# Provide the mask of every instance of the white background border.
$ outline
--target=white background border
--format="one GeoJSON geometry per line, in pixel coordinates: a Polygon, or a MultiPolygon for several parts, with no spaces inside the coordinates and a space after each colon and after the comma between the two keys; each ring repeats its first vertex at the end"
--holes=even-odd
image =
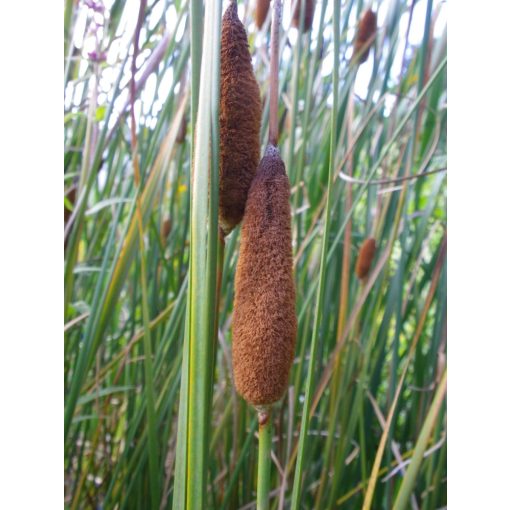
{"type": "Polygon", "coordinates": [[[2,28],[0,32],[0,51],[2,67],[0,82],[0,394],[0,509],[42,509],[63,508],[63,255],[62,201],[63,185],[63,89],[63,2],[38,2],[6,2],[2,4],[2,28]]]}

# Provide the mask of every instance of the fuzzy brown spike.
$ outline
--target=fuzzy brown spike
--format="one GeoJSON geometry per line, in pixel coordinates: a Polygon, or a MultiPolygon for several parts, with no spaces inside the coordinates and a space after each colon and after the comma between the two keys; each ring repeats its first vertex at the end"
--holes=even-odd
{"type": "Polygon", "coordinates": [[[246,32],[237,14],[237,4],[233,1],[224,13],[222,24],[221,53],[220,127],[220,171],[219,194],[219,222],[225,236],[242,220],[249,188],[255,174],[260,156],[260,138],[261,110],[260,90],[253,71],[246,32]]]}
{"type": "Polygon", "coordinates": [[[241,246],[235,281],[235,296],[232,328],[233,334],[233,360],[234,380],[237,391],[246,401],[255,406],[266,406],[280,400],[287,389],[290,370],[293,362],[297,327],[291,237],[290,187],[284,164],[276,147],[269,145],[261,161],[249,193],[241,234],[241,246]]]}
{"type": "Polygon", "coordinates": [[[166,240],[167,240],[172,228],[172,222],[170,218],[166,218],[162,224],[161,229],[161,241],[163,245],[165,244],[166,240]]]}
{"type": "MultiPolygon", "coordinates": [[[[315,8],[315,0],[304,0],[305,4],[304,23],[303,32],[308,32],[312,26],[315,8]]],[[[301,4],[302,0],[292,0],[296,2],[292,17],[292,26],[299,28],[300,18],[300,14],[301,4]]]]}
{"type": "Polygon", "coordinates": [[[186,136],[187,126],[187,120],[185,115],[183,115],[176,137],[176,142],[179,144],[183,144],[185,140],[186,136]]]}
{"type": "Polygon", "coordinates": [[[255,20],[257,28],[260,30],[265,22],[270,5],[270,0],[257,0],[256,8],[255,13],[255,20]]]}
{"type": "Polygon", "coordinates": [[[364,12],[364,13],[359,21],[354,46],[353,55],[353,59],[357,59],[360,65],[367,60],[370,50],[370,48],[373,42],[369,42],[374,35],[377,29],[377,17],[376,13],[369,9],[364,12]]]}
{"type": "Polygon", "coordinates": [[[376,243],[374,238],[367,238],[362,244],[360,248],[357,261],[355,270],[357,275],[359,279],[364,279],[368,275],[376,250],[376,243]]]}

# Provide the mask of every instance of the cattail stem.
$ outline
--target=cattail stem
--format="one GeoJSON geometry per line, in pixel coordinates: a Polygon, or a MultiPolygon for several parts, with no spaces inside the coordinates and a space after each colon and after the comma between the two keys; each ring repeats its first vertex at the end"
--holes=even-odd
{"type": "Polygon", "coordinates": [[[219,315],[221,295],[221,290],[223,278],[223,272],[225,248],[225,239],[221,228],[218,228],[217,252],[216,267],[216,272],[217,276],[215,294],[215,306],[214,323],[212,329],[212,337],[214,345],[213,348],[213,355],[211,358],[211,373],[214,373],[214,365],[216,358],[219,324],[219,315]]]}
{"type": "Polygon", "coordinates": [[[269,131],[268,140],[271,145],[277,146],[278,140],[278,74],[279,52],[279,30],[281,19],[281,0],[273,0],[272,24],[271,29],[270,66],[269,89],[269,131]]]}
{"type": "Polygon", "coordinates": [[[271,467],[271,454],[272,432],[270,411],[262,411],[258,413],[259,423],[259,442],[258,463],[257,486],[257,510],[269,510],[269,495],[271,467]]]}

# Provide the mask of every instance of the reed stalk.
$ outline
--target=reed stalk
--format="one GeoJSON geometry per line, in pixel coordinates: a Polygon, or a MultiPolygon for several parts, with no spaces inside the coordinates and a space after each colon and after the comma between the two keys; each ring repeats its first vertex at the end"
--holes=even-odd
{"type": "Polygon", "coordinates": [[[331,194],[335,165],[337,126],[337,115],[339,88],[339,35],[340,13],[340,1],[335,0],[333,4],[333,37],[334,41],[333,58],[333,100],[330,127],[329,168],[327,182],[327,195],[321,251],[320,274],[315,309],[315,315],[306,382],[304,407],[303,407],[301,424],[291,503],[291,510],[297,510],[300,504],[303,472],[307,445],[307,437],[309,428],[310,410],[312,399],[315,366],[317,357],[319,328],[323,306],[329,237],[329,233],[331,222],[330,216],[331,206],[331,194]]]}
{"type": "MultiPolygon", "coordinates": [[[[281,29],[279,59],[271,58],[270,15],[257,30],[254,6],[239,2],[239,17],[245,34],[244,59],[253,69],[253,83],[260,88],[261,110],[253,168],[254,174],[269,133],[284,157],[273,154],[257,187],[257,222],[239,214],[229,236],[219,235],[221,168],[221,15],[231,2],[188,0],[168,3],[148,2],[140,15],[140,2],[64,2],[64,192],[79,182],[75,197],[66,194],[64,287],[65,508],[219,508],[311,508],[351,510],[416,506],[428,510],[446,506],[446,364],[447,282],[445,257],[447,148],[447,77],[445,4],[393,1],[387,10],[379,1],[347,0],[336,5],[317,1],[311,30],[305,30],[307,0],[298,0],[300,31],[292,26],[292,15],[281,29]],[[251,278],[244,297],[259,296],[245,341],[266,327],[261,355],[248,357],[252,370],[260,360],[279,364],[280,370],[260,370],[258,388],[271,403],[270,429],[258,428],[257,411],[236,394],[235,359],[238,290],[235,271],[257,267],[262,239],[243,235],[245,223],[263,233],[265,224],[274,226],[274,204],[287,205],[289,235],[270,237],[279,249],[258,266],[258,287],[251,278]],[[370,235],[378,249],[362,282],[356,275],[357,250],[370,235]],[[355,49],[358,21],[369,8],[377,15],[377,33],[367,30],[355,49]],[[275,287],[277,260],[285,264],[287,277],[275,287]],[[283,321],[293,301],[297,323],[283,321]],[[132,51],[135,32],[139,33],[138,56],[132,51]],[[277,95],[270,84],[278,68],[277,95]],[[248,238],[252,257],[241,254],[248,238]],[[189,119],[186,136],[182,137],[183,118],[189,119]],[[287,334],[274,334],[282,322],[287,334]],[[92,55],[89,47],[106,53],[92,55]]],[[[242,102],[236,112],[245,120],[250,109],[242,102]]]]}
{"type": "MultiPolygon", "coordinates": [[[[174,495],[174,508],[202,509],[207,506],[206,484],[207,480],[209,424],[210,420],[213,377],[213,363],[215,344],[213,327],[216,323],[216,306],[215,302],[217,278],[218,172],[219,140],[217,122],[212,128],[212,113],[218,113],[220,4],[219,0],[206,3],[203,36],[204,45],[201,52],[200,82],[195,126],[193,132],[195,136],[192,180],[191,205],[190,281],[189,285],[187,337],[183,365],[183,390],[179,416],[179,428],[177,440],[177,449],[180,455],[177,459],[176,471],[179,493],[174,495]]],[[[197,23],[193,20],[200,10],[197,5],[192,11],[192,25],[197,23]]],[[[192,88],[197,70],[192,61],[192,88]]]]}

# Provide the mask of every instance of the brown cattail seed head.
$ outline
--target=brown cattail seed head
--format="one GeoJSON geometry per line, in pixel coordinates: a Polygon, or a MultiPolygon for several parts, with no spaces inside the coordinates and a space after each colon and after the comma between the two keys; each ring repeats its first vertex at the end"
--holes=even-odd
{"type": "Polygon", "coordinates": [[[172,227],[172,223],[170,218],[166,218],[162,224],[161,229],[161,240],[163,244],[166,242],[171,231],[172,227]]]}
{"type": "Polygon", "coordinates": [[[255,19],[256,25],[259,30],[261,29],[267,16],[269,9],[270,4],[270,0],[257,0],[255,14],[255,19]]]}
{"type": "Polygon", "coordinates": [[[370,42],[377,29],[377,17],[376,13],[369,9],[364,12],[358,24],[356,36],[354,44],[353,59],[357,59],[360,64],[364,63],[367,60],[372,42],[370,42]]]}
{"type": "Polygon", "coordinates": [[[360,248],[356,265],[356,274],[359,279],[364,279],[368,274],[375,254],[376,248],[376,244],[375,239],[371,238],[367,238],[362,244],[360,248]]]}
{"type": "MultiPolygon", "coordinates": [[[[305,5],[304,22],[303,31],[308,32],[312,26],[315,7],[315,0],[304,0],[305,5]]],[[[296,4],[292,16],[292,26],[299,28],[301,7],[302,0],[293,0],[296,4]]]]}
{"type": "Polygon", "coordinates": [[[187,120],[185,114],[182,118],[176,137],[176,141],[179,145],[180,144],[184,143],[186,137],[187,125],[187,120]]]}
{"type": "Polygon", "coordinates": [[[244,212],[248,191],[256,171],[260,155],[260,138],[261,111],[260,90],[253,71],[246,32],[237,14],[237,4],[233,1],[224,13],[222,25],[221,56],[220,123],[220,171],[219,194],[219,214],[220,226],[226,236],[242,219],[244,212]]]}
{"type": "Polygon", "coordinates": [[[240,252],[235,281],[235,296],[232,328],[233,334],[233,362],[234,380],[237,391],[246,401],[255,406],[267,406],[279,400],[287,389],[290,370],[293,362],[297,324],[295,309],[295,294],[291,238],[290,187],[284,164],[276,147],[269,145],[261,161],[249,193],[242,227],[240,252]]]}

